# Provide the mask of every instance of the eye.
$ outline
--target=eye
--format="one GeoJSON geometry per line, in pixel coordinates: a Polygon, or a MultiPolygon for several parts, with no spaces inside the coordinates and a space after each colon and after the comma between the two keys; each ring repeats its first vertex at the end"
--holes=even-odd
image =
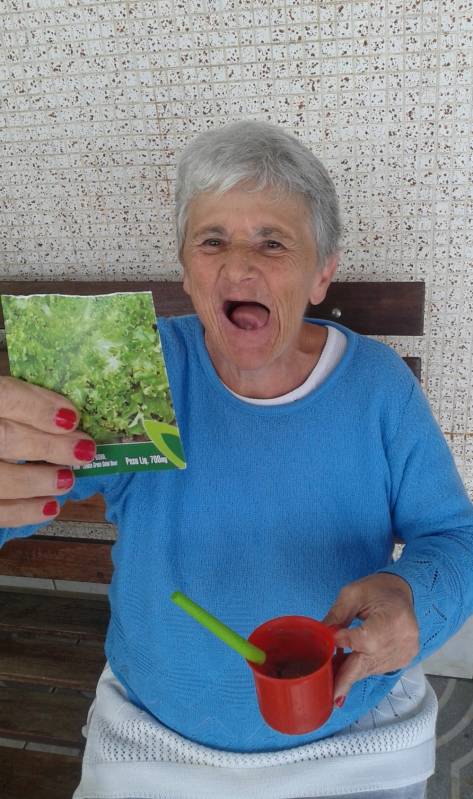
{"type": "Polygon", "coordinates": [[[283,245],[279,242],[275,240],[267,240],[263,243],[268,249],[275,250],[283,249],[283,245]]]}
{"type": "Polygon", "coordinates": [[[204,246],[214,248],[218,247],[221,243],[222,243],[220,239],[212,238],[208,238],[210,239],[207,239],[202,242],[202,246],[204,246]]]}

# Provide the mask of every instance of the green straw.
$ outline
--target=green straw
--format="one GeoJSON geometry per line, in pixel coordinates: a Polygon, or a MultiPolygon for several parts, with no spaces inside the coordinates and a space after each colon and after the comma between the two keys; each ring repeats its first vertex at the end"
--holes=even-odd
{"type": "Polygon", "coordinates": [[[260,664],[264,663],[266,659],[266,653],[229,628],[224,624],[193,601],[180,591],[175,591],[171,596],[172,601],[191,616],[197,621],[247,660],[253,662],[260,664]]]}

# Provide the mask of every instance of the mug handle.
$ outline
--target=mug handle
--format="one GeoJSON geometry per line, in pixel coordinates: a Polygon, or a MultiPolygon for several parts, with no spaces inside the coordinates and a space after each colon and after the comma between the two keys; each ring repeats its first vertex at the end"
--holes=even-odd
{"type": "MultiPolygon", "coordinates": [[[[337,647],[332,661],[334,674],[336,674],[339,669],[346,659],[350,653],[344,651],[343,647],[337,647]]],[[[343,625],[337,624],[333,624],[328,627],[334,632],[335,632],[343,628],[343,625]]]]}

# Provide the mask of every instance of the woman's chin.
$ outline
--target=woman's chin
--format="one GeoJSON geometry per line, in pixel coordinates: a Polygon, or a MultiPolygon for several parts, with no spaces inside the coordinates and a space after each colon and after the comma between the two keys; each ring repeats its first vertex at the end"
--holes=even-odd
{"type": "Polygon", "coordinates": [[[226,318],[220,328],[218,336],[210,339],[206,335],[206,343],[212,360],[218,369],[218,362],[227,361],[240,370],[254,370],[263,368],[272,361],[276,337],[272,325],[269,321],[266,325],[256,329],[246,330],[238,327],[226,318]]]}

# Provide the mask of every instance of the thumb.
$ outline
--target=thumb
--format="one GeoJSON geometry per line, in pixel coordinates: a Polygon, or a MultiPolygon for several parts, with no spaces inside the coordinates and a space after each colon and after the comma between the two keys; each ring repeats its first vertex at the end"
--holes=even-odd
{"type": "Polygon", "coordinates": [[[359,609],[354,600],[355,598],[353,593],[343,588],[336,600],[322,621],[325,625],[341,628],[348,627],[356,616],[359,609]]]}

